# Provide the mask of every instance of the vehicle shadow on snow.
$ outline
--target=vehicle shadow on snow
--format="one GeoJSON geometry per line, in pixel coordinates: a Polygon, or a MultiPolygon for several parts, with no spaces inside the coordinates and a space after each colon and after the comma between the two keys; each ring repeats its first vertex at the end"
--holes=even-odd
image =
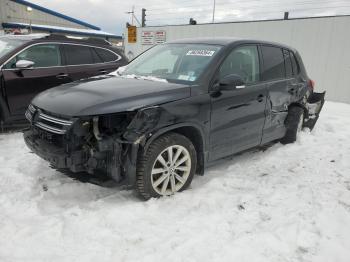
{"type": "MultiPolygon", "coordinates": [[[[130,203],[140,203],[144,202],[138,195],[135,190],[128,190],[124,184],[117,183],[105,175],[99,174],[91,175],[87,173],[78,173],[54,171],[55,175],[50,178],[47,174],[39,179],[39,185],[41,186],[42,196],[38,204],[42,212],[46,214],[61,212],[70,207],[77,206],[85,207],[89,209],[97,203],[101,201],[108,204],[114,205],[119,203],[123,204],[130,203]]],[[[218,178],[218,172],[220,173],[236,163],[248,160],[260,153],[267,150],[278,143],[274,142],[262,147],[251,149],[222,159],[215,162],[208,167],[204,176],[194,178],[191,191],[202,187],[213,179],[218,178]]]]}
{"type": "Polygon", "coordinates": [[[275,146],[281,145],[282,146],[279,142],[280,141],[274,141],[264,145],[253,148],[234,154],[218,160],[211,163],[206,169],[206,173],[201,180],[197,179],[197,182],[194,178],[195,183],[198,184],[202,185],[207,183],[211,180],[215,178],[217,178],[218,172],[211,172],[214,171],[226,171],[230,166],[234,165],[243,161],[249,160],[254,161],[254,156],[256,156],[261,153],[264,154],[264,152],[269,150],[270,149],[275,146]]]}

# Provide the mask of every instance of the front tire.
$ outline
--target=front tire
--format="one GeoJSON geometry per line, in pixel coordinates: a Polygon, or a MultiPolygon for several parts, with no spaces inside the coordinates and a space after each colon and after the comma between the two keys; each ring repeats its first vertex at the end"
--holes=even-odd
{"type": "Polygon", "coordinates": [[[194,146],[188,138],[182,135],[175,133],[169,133],[158,138],[153,142],[152,142],[147,151],[139,157],[137,169],[136,191],[145,199],[149,199],[153,197],[158,197],[171,195],[184,190],[189,186],[193,178],[196,168],[197,162],[196,151],[194,146]]]}
{"type": "Polygon", "coordinates": [[[284,144],[292,143],[296,141],[298,133],[302,130],[304,121],[304,112],[303,108],[295,106],[291,107],[290,106],[287,117],[285,121],[286,128],[286,132],[285,136],[281,139],[281,143],[284,144]]]}

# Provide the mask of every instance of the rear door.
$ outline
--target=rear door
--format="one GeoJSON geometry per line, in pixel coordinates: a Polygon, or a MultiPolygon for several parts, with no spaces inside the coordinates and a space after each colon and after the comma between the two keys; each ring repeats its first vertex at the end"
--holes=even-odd
{"type": "Polygon", "coordinates": [[[10,111],[12,116],[23,115],[28,105],[34,96],[40,92],[67,82],[69,81],[66,77],[66,71],[64,66],[62,66],[62,58],[59,45],[55,44],[46,43],[44,44],[38,44],[28,47],[17,55],[4,65],[3,72],[4,83],[10,111]],[[16,69],[16,62],[20,60],[28,60],[34,62],[34,66],[32,68],[24,69],[16,69]]]}
{"type": "Polygon", "coordinates": [[[91,48],[88,46],[76,44],[63,44],[64,55],[65,59],[65,64],[67,67],[67,72],[70,80],[73,81],[98,75],[98,70],[95,65],[93,54],[91,48]]]}
{"type": "Polygon", "coordinates": [[[65,63],[67,67],[67,71],[70,79],[73,81],[81,79],[99,75],[106,74],[116,69],[120,66],[117,61],[121,60],[121,56],[104,48],[75,44],[64,44],[63,46],[65,57],[65,63]]]}
{"type": "Polygon", "coordinates": [[[219,72],[218,79],[230,74],[236,74],[241,76],[245,81],[245,87],[233,90],[216,92],[212,93],[211,98],[212,107],[211,118],[210,147],[210,160],[215,160],[260,144],[265,117],[265,110],[267,91],[264,83],[260,82],[260,67],[258,49],[256,45],[248,45],[238,47],[229,54],[220,67],[219,72]]]}
{"type": "Polygon", "coordinates": [[[268,94],[267,111],[267,115],[263,133],[262,143],[264,143],[283,137],[285,133],[285,127],[284,123],[288,110],[289,105],[294,91],[295,80],[291,72],[292,68],[291,62],[285,50],[277,46],[263,45],[260,47],[263,63],[263,69],[262,76],[263,80],[266,84],[268,94]]]}

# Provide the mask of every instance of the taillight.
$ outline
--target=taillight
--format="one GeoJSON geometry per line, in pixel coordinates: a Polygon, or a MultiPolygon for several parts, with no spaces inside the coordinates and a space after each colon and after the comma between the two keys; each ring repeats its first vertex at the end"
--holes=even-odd
{"type": "Polygon", "coordinates": [[[308,86],[313,90],[314,90],[315,82],[315,81],[310,79],[308,82],[308,86]]]}

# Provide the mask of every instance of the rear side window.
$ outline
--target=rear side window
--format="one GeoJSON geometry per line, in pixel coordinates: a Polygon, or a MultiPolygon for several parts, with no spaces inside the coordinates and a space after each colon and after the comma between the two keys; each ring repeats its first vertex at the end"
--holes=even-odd
{"type": "Polygon", "coordinates": [[[15,68],[16,66],[15,65],[17,61],[22,60],[26,60],[34,62],[34,68],[43,67],[49,67],[60,66],[61,64],[61,54],[59,48],[59,46],[54,44],[44,44],[42,45],[37,45],[30,47],[27,49],[18,54],[15,58],[11,59],[5,66],[5,68],[15,68]]]}
{"type": "Polygon", "coordinates": [[[293,74],[292,61],[290,52],[287,50],[283,50],[284,56],[284,60],[286,73],[286,77],[289,78],[293,76],[293,74]]]}
{"type": "Polygon", "coordinates": [[[284,58],[283,53],[281,48],[269,46],[262,46],[261,48],[262,52],[264,65],[263,78],[265,80],[271,80],[276,79],[285,78],[285,73],[284,58]]]}
{"type": "Polygon", "coordinates": [[[104,61],[102,62],[110,62],[115,61],[119,59],[119,56],[118,56],[110,51],[105,49],[98,48],[94,48],[99,57],[104,61]]]}
{"type": "Polygon", "coordinates": [[[92,54],[94,62],[95,63],[103,63],[103,61],[101,57],[97,54],[96,49],[91,47],[90,50],[92,54]]]}
{"type": "Polygon", "coordinates": [[[76,65],[93,64],[94,60],[90,48],[86,46],[74,45],[64,45],[64,48],[66,56],[66,64],[69,65],[76,65]]]}

